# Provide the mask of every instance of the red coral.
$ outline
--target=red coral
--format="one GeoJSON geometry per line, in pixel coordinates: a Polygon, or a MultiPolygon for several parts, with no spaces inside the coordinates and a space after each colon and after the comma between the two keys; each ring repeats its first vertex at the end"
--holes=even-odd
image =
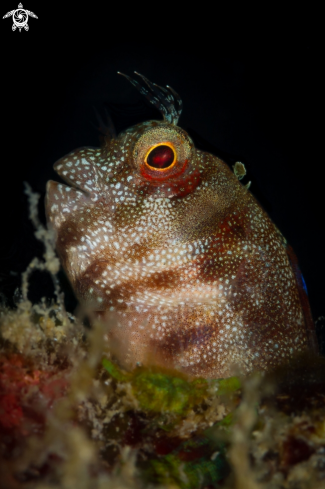
{"type": "Polygon", "coordinates": [[[35,367],[29,358],[19,354],[10,354],[0,356],[0,434],[10,435],[18,441],[19,437],[24,437],[32,433],[38,433],[43,431],[46,421],[48,411],[52,408],[54,401],[64,395],[68,385],[68,381],[62,372],[59,373],[53,369],[49,370],[41,370],[35,367]]]}

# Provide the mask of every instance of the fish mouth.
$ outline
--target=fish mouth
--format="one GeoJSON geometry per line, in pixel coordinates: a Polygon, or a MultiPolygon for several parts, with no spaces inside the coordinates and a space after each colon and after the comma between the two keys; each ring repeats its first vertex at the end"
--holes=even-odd
{"type": "MultiPolygon", "coordinates": [[[[91,188],[84,181],[73,178],[73,176],[68,174],[66,170],[61,166],[59,162],[57,162],[53,167],[56,172],[61,179],[62,179],[64,183],[58,182],[54,182],[60,185],[61,185],[66,188],[74,189],[79,191],[86,195],[90,195],[91,193],[91,188]]],[[[55,181],[51,181],[49,182],[53,182],[55,181]]]]}
{"type": "Polygon", "coordinates": [[[104,174],[107,179],[107,159],[103,157],[100,149],[96,148],[82,147],[70,153],[59,160],[54,165],[54,169],[61,179],[71,187],[87,194],[91,194],[100,191],[100,182],[103,178],[104,174]]]}

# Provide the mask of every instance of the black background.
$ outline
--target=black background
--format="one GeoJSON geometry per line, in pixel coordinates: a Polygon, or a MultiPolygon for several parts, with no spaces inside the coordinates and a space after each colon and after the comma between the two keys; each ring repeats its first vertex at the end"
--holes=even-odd
{"type": "MultiPolygon", "coordinates": [[[[219,156],[231,165],[237,160],[244,161],[248,174],[246,180],[252,180],[251,189],[295,250],[307,285],[314,320],[325,314],[324,291],[324,261],[323,230],[324,226],[323,133],[321,94],[323,55],[316,25],[320,11],[272,11],[268,8],[238,11],[234,4],[227,13],[216,4],[209,10],[206,4],[182,7],[177,13],[174,4],[161,3],[135,4],[131,10],[128,2],[120,5],[102,3],[63,5],[24,0],[24,8],[34,11],[38,19],[29,18],[29,32],[12,31],[12,18],[1,20],[2,71],[1,80],[1,204],[0,289],[11,305],[15,289],[20,286],[20,275],[34,256],[42,256],[42,245],[34,238],[22,181],[27,181],[43,198],[47,179],[59,179],[51,167],[57,159],[79,146],[99,146],[94,107],[102,114],[108,109],[118,131],[141,121],[160,116],[124,78],[117,75],[118,70],[131,75],[135,69],[160,85],[170,84],[182,96],[184,107],[179,124],[190,133],[197,146],[219,156]]],[[[35,273],[29,296],[34,300],[51,293],[51,284],[46,274],[35,273]]],[[[16,0],[1,2],[1,18],[7,11],[17,8],[16,0]]],[[[61,273],[69,309],[76,305],[61,273]]],[[[40,215],[44,221],[43,204],[41,200],[40,215]]],[[[317,329],[322,336],[321,320],[317,329]]]]}

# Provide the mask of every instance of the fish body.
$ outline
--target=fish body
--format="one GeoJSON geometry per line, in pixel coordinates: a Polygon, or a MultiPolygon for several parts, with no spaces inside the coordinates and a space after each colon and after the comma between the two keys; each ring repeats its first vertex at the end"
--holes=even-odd
{"type": "MultiPolygon", "coordinates": [[[[68,185],[50,181],[47,186],[46,209],[48,224],[55,231],[57,252],[77,297],[87,310],[99,312],[106,319],[118,361],[126,368],[153,363],[178,369],[194,377],[216,378],[231,375],[233,364],[246,373],[256,369],[269,369],[290,358],[296,353],[310,347],[316,349],[312,321],[307,298],[293,253],[276,227],[252,195],[222,160],[208,153],[196,149],[189,135],[176,124],[177,118],[169,105],[173,97],[167,97],[166,89],[159,89],[166,98],[164,120],[141,123],[106,141],[102,148],[80,148],[59,160],[54,168],[68,185]]],[[[157,86],[144,79],[151,90],[159,90],[157,86]]]]}

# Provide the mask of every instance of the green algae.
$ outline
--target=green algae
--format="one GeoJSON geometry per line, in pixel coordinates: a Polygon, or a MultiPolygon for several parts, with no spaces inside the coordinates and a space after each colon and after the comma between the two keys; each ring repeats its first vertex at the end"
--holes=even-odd
{"type": "Polygon", "coordinates": [[[232,426],[234,419],[234,414],[235,413],[231,412],[227,415],[220,421],[215,424],[216,427],[222,427],[229,428],[232,426]]]}
{"type": "Polygon", "coordinates": [[[167,446],[174,441],[176,432],[176,448],[164,454],[155,453],[147,454],[146,462],[137,464],[142,478],[150,485],[174,486],[184,489],[193,489],[209,486],[213,487],[227,475],[230,470],[226,455],[226,444],[223,440],[223,436],[218,437],[218,429],[230,428],[233,421],[233,413],[226,414],[220,422],[215,423],[207,429],[199,430],[197,424],[193,425],[195,436],[184,440],[178,439],[180,427],[186,418],[197,413],[204,417],[204,413],[212,393],[218,397],[231,398],[242,387],[237,376],[226,379],[209,380],[201,379],[190,380],[178,372],[163,371],[159,369],[138,367],[132,372],[125,372],[105,357],[101,364],[115,381],[130,385],[134,396],[138,402],[140,412],[150,414],[151,420],[147,425],[144,432],[158,434],[162,444],[167,446]]]}
{"type": "Polygon", "coordinates": [[[157,372],[146,372],[144,371],[135,376],[133,386],[135,395],[141,405],[142,409],[157,412],[163,412],[165,411],[180,415],[184,415],[197,404],[200,403],[207,394],[207,383],[203,381],[199,384],[192,384],[181,378],[157,372]]]}
{"type": "Polygon", "coordinates": [[[219,379],[215,381],[218,385],[218,395],[226,395],[231,394],[240,389],[241,387],[241,383],[238,377],[235,376],[223,379],[219,379]]]}
{"type": "Polygon", "coordinates": [[[153,482],[168,486],[169,485],[176,485],[183,489],[193,489],[208,486],[214,486],[228,474],[230,469],[226,456],[225,444],[212,439],[204,438],[195,438],[183,442],[177,450],[165,456],[158,459],[151,460],[147,469],[143,471],[144,478],[149,482],[153,482]]]}
{"type": "Polygon", "coordinates": [[[208,395],[209,382],[204,379],[196,379],[193,381],[189,381],[180,374],[175,372],[171,373],[167,373],[154,369],[146,369],[139,367],[131,373],[124,372],[106,358],[101,362],[104,368],[117,381],[127,382],[131,383],[134,395],[138,401],[142,410],[157,413],[161,413],[168,412],[177,415],[183,416],[196,405],[201,404],[208,395]]]}
{"type": "Polygon", "coordinates": [[[125,382],[130,381],[132,377],[132,375],[122,371],[119,367],[112,362],[106,358],[105,357],[102,361],[102,365],[113,378],[118,381],[125,382]]]}
{"type": "Polygon", "coordinates": [[[199,459],[194,462],[183,462],[175,455],[168,455],[162,460],[156,460],[151,463],[151,479],[161,484],[169,485],[170,484],[176,484],[183,489],[193,489],[215,484],[224,477],[225,473],[224,459],[219,458],[215,461],[207,460],[203,458],[199,459]]]}

